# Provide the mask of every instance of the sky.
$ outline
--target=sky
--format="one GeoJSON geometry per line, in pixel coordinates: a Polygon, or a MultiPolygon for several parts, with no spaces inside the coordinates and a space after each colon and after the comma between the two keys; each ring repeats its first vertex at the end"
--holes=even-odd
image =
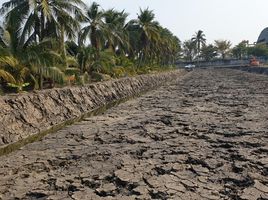
{"type": "MultiPolygon", "coordinates": [[[[182,41],[189,39],[199,30],[204,31],[208,43],[213,43],[214,40],[221,39],[230,40],[235,45],[243,40],[249,40],[250,43],[256,42],[261,31],[268,26],[268,0],[95,0],[95,2],[99,3],[103,9],[114,8],[118,10],[125,10],[129,15],[129,19],[136,18],[140,8],[144,9],[148,7],[153,10],[156,16],[156,20],[159,21],[162,26],[167,28],[170,30],[182,41]]],[[[93,0],[83,0],[88,5],[92,4],[93,0]]],[[[0,0],[0,5],[7,0],[0,0]]]]}
{"type": "MultiPolygon", "coordinates": [[[[213,43],[216,39],[223,39],[230,40],[235,45],[243,40],[249,40],[250,43],[256,42],[261,31],[268,26],[268,0],[96,0],[104,9],[113,8],[120,10],[126,9],[124,10],[130,14],[130,18],[136,18],[140,8],[148,8],[154,11],[157,19],[161,25],[171,30],[182,41],[189,39],[193,36],[193,34],[199,30],[203,30],[209,43],[213,43]]],[[[92,0],[86,0],[85,2],[89,4],[93,2],[92,0]]]]}

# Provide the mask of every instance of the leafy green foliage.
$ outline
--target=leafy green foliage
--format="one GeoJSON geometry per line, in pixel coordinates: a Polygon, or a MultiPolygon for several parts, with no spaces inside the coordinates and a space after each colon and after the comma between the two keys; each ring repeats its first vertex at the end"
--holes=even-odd
{"type": "Polygon", "coordinates": [[[123,11],[118,11],[114,9],[104,11],[97,3],[93,2],[89,7],[85,6],[82,0],[7,0],[2,6],[0,10],[4,20],[3,27],[0,27],[0,84],[20,91],[31,88],[34,89],[46,87],[52,87],[56,85],[73,84],[85,84],[95,79],[103,80],[105,79],[122,77],[168,69],[168,66],[173,65],[177,59],[181,56],[181,45],[180,40],[167,29],[161,26],[155,19],[155,15],[153,11],[148,9],[141,9],[136,19],[127,21],[128,14],[123,11]],[[83,28],[80,27],[83,22],[83,28]]]}
{"type": "Polygon", "coordinates": [[[192,40],[188,40],[184,42],[183,45],[183,50],[184,58],[187,62],[188,61],[192,62],[194,60],[196,52],[195,44],[192,40]]]}
{"type": "Polygon", "coordinates": [[[253,47],[249,47],[248,50],[248,55],[252,56],[263,57],[268,57],[268,47],[264,44],[257,44],[257,45],[253,47]]]}
{"type": "Polygon", "coordinates": [[[245,40],[241,42],[232,49],[232,53],[234,56],[235,57],[239,59],[241,59],[247,57],[248,53],[248,41],[245,41],[245,40]]]}
{"type": "Polygon", "coordinates": [[[230,41],[226,40],[215,40],[215,45],[217,49],[218,54],[220,55],[222,59],[225,59],[227,55],[228,56],[230,54],[231,50],[231,45],[232,45],[230,41]]]}
{"type": "Polygon", "coordinates": [[[217,55],[217,49],[214,45],[210,44],[208,45],[204,45],[201,49],[200,57],[204,59],[206,61],[210,61],[216,57],[217,55]]]}
{"type": "Polygon", "coordinates": [[[30,83],[22,83],[18,84],[8,83],[8,86],[16,89],[17,92],[22,92],[24,87],[26,87],[30,85],[30,83]]]}

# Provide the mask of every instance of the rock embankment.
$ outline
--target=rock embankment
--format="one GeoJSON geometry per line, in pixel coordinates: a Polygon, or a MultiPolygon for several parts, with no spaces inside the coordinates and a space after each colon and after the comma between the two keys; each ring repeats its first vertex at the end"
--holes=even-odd
{"type": "Polygon", "coordinates": [[[136,95],[147,90],[151,89],[170,81],[174,79],[185,72],[178,70],[176,71],[146,75],[141,75],[136,77],[126,78],[97,83],[81,87],[73,87],[47,90],[17,95],[13,95],[0,97],[0,147],[2,147],[26,138],[29,136],[36,134],[49,129],[54,126],[64,122],[68,120],[80,117],[80,116],[108,103],[136,95]]]}

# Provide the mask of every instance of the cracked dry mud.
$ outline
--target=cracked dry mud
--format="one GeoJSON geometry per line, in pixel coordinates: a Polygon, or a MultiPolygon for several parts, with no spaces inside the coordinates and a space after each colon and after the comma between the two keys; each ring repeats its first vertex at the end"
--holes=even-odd
{"type": "Polygon", "coordinates": [[[240,71],[228,69],[197,69],[180,78],[175,82],[108,110],[105,114],[86,119],[46,137],[41,141],[30,144],[0,159],[0,199],[94,199],[125,199],[216,199],[256,199],[261,200],[268,199],[268,76],[252,74],[240,71]]]}

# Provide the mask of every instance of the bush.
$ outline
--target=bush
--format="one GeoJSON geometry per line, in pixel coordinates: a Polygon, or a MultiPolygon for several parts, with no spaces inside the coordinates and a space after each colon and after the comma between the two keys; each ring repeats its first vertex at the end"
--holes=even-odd
{"type": "Polygon", "coordinates": [[[123,77],[127,76],[127,75],[126,71],[124,67],[117,66],[113,68],[112,71],[112,77],[117,78],[123,77]]]}
{"type": "Polygon", "coordinates": [[[106,81],[111,79],[111,76],[107,74],[103,74],[98,72],[92,72],[91,77],[93,81],[106,81]]]}

